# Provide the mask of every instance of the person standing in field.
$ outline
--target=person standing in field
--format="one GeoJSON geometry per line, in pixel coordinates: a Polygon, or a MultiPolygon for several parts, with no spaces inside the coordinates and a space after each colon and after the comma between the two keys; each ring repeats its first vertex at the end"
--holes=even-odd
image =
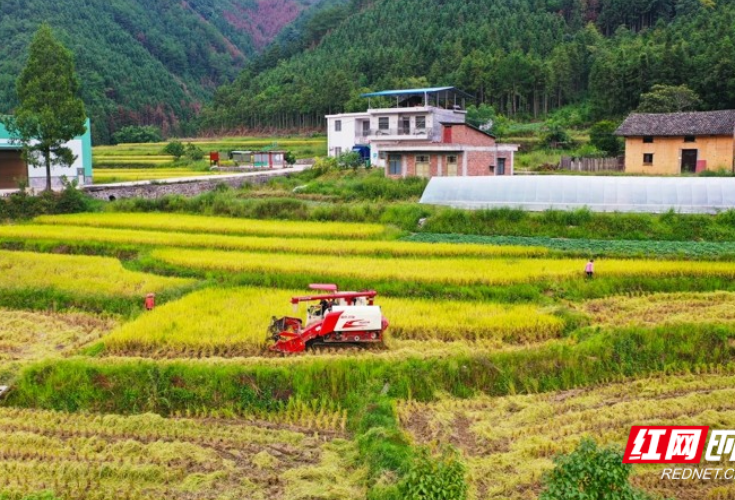
{"type": "Polygon", "coordinates": [[[594,271],[594,260],[590,259],[587,263],[585,267],[585,272],[588,279],[593,277],[594,271]]]}

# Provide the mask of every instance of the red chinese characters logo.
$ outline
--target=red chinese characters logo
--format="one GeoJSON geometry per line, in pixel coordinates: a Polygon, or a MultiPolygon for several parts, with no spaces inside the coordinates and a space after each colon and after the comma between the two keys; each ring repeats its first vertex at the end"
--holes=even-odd
{"type": "Polygon", "coordinates": [[[700,463],[705,441],[709,427],[705,426],[632,426],[622,463],[652,463],[689,464],[700,463]]]}

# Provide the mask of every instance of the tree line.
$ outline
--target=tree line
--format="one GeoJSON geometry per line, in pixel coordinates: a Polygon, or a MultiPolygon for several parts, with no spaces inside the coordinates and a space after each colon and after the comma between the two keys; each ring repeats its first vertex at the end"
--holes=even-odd
{"type": "MultiPolygon", "coordinates": [[[[365,91],[421,85],[454,85],[475,95],[477,104],[491,104],[499,114],[517,118],[538,118],[570,104],[587,103],[594,119],[621,116],[637,107],[641,95],[656,84],[685,85],[697,92],[705,110],[735,106],[735,61],[731,36],[735,7],[731,0],[715,5],[708,0],[454,0],[378,0],[343,9],[331,30],[325,30],[323,20],[317,45],[304,38],[300,43],[301,51],[278,58],[281,45],[276,44],[245,68],[234,82],[220,87],[212,103],[203,110],[200,124],[208,130],[324,127],[324,114],[365,109],[366,104],[358,95],[365,91]]],[[[314,36],[314,30],[304,30],[304,36],[314,36]]]]}

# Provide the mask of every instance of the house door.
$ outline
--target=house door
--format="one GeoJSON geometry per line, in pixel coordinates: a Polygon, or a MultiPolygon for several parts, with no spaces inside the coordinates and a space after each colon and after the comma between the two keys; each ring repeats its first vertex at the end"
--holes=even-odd
{"type": "Polygon", "coordinates": [[[399,135],[409,135],[410,133],[410,117],[402,117],[400,123],[399,135]]]}
{"type": "Polygon", "coordinates": [[[681,173],[693,173],[696,171],[696,167],[698,155],[698,150],[694,149],[686,149],[682,150],[681,161],[681,173]]]}
{"type": "Polygon", "coordinates": [[[430,177],[430,160],[428,155],[417,155],[415,161],[416,176],[426,178],[430,177]]]}
{"type": "Polygon", "coordinates": [[[497,167],[495,173],[495,175],[505,175],[505,171],[506,159],[504,158],[498,158],[497,161],[497,167]]]}
{"type": "Polygon", "coordinates": [[[458,156],[454,155],[447,156],[447,176],[452,177],[457,176],[458,172],[458,156]]]}
{"type": "Polygon", "coordinates": [[[0,153],[0,189],[13,189],[18,188],[19,183],[27,182],[28,178],[28,168],[23,160],[21,152],[14,150],[2,150],[0,153]]]}
{"type": "Polygon", "coordinates": [[[388,159],[389,167],[388,174],[396,176],[398,175],[402,175],[401,160],[401,154],[389,154],[388,159]]]}

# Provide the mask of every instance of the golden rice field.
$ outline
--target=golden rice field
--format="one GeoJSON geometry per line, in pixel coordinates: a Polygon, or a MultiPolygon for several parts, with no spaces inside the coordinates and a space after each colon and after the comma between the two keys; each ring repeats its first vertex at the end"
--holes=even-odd
{"type": "Polygon", "coordinates": [[[95,163],[94,172],[95,178],[97,175],[99,170],[111,170],[103,168],[106,166],[117,165],[127,165],[131,164],[142,165],[148,165],[152,167],[165,164],[174,161],[174,157],[167,155],[146,156],[144,155],[133,155],[129,156],[107,156],[95,157],[94,161],[95,163]]]}
{"type": "Polygon", "coordinates": [[[681,323],[729,323],[735,321],[735,293],[729,292],[712,292],[710,293],[665,293],[651,294],[638,297],[610,297],[586,302],[579,308],[591,316],[595,323],[603,325],[628,326],[634,325],[641,326],[648,326],[681,323]]]}
{"type": "Polygon", "coordinates": [[[46,311],[25,311],[0,309],[0,361],[40,359],[51,356],[71,353],[82,346],[99,339],[117,325],[117,319],[110,317],[105,317],[78,312],[57,313],[46,311]]]}
{"type": "MultiPolygon", "coordinates": [[[[0,293],[10,297],[53,290],[72,297],[94,296],[112,302],[127,298],[132,305],[148,291],[182,297],[159,305],[152,311],[135,310],[113,318],[82,311],[56,311],[53,300],[46,311],[0,309],[0,385],[13,384],[28,361],[47,360],[23,382],[30,385],[60,358],[70,356],[64,381],[51,376],[28,401],[53,401],[57,391],[74,392],[80,367],[89,367],[87,386],[70,397],[68,407],[109,408],[107,398],[138,402],[130,410],[165,407],[154,398],[178,398],[168,419],[148,414],[132,416],[23,410],[0,406],[0,500],[19,500],[31,493],[51,490],[58,499],[259,499],[334,500],[364,498],[373,479],[353,435],[352,401],[319,394],[297,399],[268,385],[286,374],[323,370],[335,385],[342,374],[327,372],[331,361],[351,358],[341,369],[363,374],[389,372],[394,360],[408,372],[445,365],[452,384],[425,384],[462,395],[462,360],[497,362],[547,351],[572,352],[582,337],[570,332],[577,320],[587,336],[625,326],[651,327],[672,324],[735,323],[735,292],[630,294],[573,302],[555,288],[593,288],[603,296],[606,277],[652,278],[697,277],[735,278],[735,262],[597,259],[595,280],[585,286],[584,259],[558,258],[541,248],[403,242],[395,240],[396,231],[380,225],[249,220],[188,215],[102,213],[39,217],[34,223],[0,226],[0,242],[33,242],[59,250],[74,244],[139,250],[140,261],[123,264],[115,258],[0,250],[0,293]],[[268,287],[270,282],[293,283],[305,275],[323,282],[352,282],[379,292],[376,302],[390,322],[383,349],[308,352],[297,356],[277,356],[266,351],[266,329],[272,316],[305,315],[304,304],[294,313],[289,298],[311,292],[268,287]],[[218,370],[218,383],[235,385],[203,401],[213,401],[231,391],[244,400],[214,408],[188,401],[201,395],[175,375],[184,365],[203,378],[218,370]],[[508,296],[517,303],[493,303],[472,294],[478,284],[488,288],[533,282],[531,298],[508,296]],[[149,395],[145,381],[118,394],[112,387],[125,387],[125,375],[141,380],[140,373],[161,378],[149,395]],[[158,262],[173,275],[179,269],[201,280],[128,270],[138,265],[155,271],[158,262]],[[233,288],[237,273],[247,273],[249,282],[262,277],[263,285],[233,288]],[[384,296],[379,285],[396,283],[404,296],[384,296]],[[449,286],[466,300],[441,297],[442,284],[449,286]],[[260,381],[230,377],[241,369],[251,370],[260,381]],[[421,298],[424,287],[437,296],[433,300],[421,298]]],[[[570,452],[584,435],[592,436],[601,444],[624,443],[631,425],[686,424],[735,429],[735,365],[709,364],[711,374],[663,376],[543,394],[454,398],[408,391],[409,400],[389,400],[412,445],[454,444],[468,468],[471,499],[534,500],[555,454],[570,452]]],[[[636,465],[633,482],[649,492],[680,499],[735,499],[735,483],[669,483],[659,480],[660,468],[636,465]]],[[[300,381],[291,390],[318,390],[318,381],[300,381]]],[[[396,391],[380,379],[371,390],[396,391]]],[[[377,431],[370,439],[393,440],[377,431]]],[[[392,472],[376,479],[391,482],[392,472]]],[[[505,370],[489,363],[487,370],[505,370]]]]}
{"type": "MultiPolygon", "coordinates": [[[[273,316],[295,315],[289,302],[291,297],[305,294],[305,292],[254,288],[218,289],[210,288],[193,293],[180,300],[166,304],[119,327],[104,339],[107,354],[164,357],[252,356],[263,353],[266,342],[266,329],[273,316]]],[[[500,347],[505,343],[514,344],[545,341],[559,336],[564,327],[564,321],[534,305],[508,305],[452,301],[435,302],[427,300],[378,297],[377,303],[391,322],[389,332],[391,350],[398,350],[416,345],[415,343],[401,344],[402,340],[436,340],[441,341],[478,340],[500,347]]],[[[301,306],[296,316],[305,317],[305,306],[301,306]]]]}
{"type": "MultiPolygon", "coordinates": [[[[708,425],[720,429],[735,429],[735,375],[678,375],[635,380],[618,384],[533,395],[513,396],[497,398],[481,397],[466,400],[446,399],[433,403],[399,402],[398,412],[403,426],[417,442],[436,446],[441,443],[452,443],[460,449],[468,467],[472,499],[499,499],[522,500],[535,498],[541,488],[541,479],[544,472],[552,467],[552,457],[558,454],[571,452],[583,436],[591,436],[600,444],[614,443],[624,447],[631,425],[708,425]]],[[[695,500],[732,498],[735,493],[735,484],[731,481],[660,481],[661,465],[635,466],[633,483],[649,492],[668,498],[695,500]]]]}
{"type": "MultiPolygon", "coordinates": [[[[358,279],[367,284],[375,280],[460,285],[482,284],[487,285],[501,285],[546,280],[568,279],[577,276],[583,276],[584,263],[577,259],[506,259],[449,258],[439,261],[432,259],[391,259],[376,265],[375,260],[365,257],[345,257],[273,254],[264,260],[261,254],[209,250],[156,249],[151,252],[152,257],[164,263],[191,269],[230,272],[249,272],[318,275],[331,279],[358,279]]],[[[735,277],[735,263],[723,262],[632,260],[610,260],[598,260],[595,268],[597,276],[616,277],[659,277],[702,276],[735,277]]]]}
{"type": "Polygon", "coordinates": [[[275,236],[290,237],[367,239],[383,237],[386,233],[386,227],[378,224],[334,223],[290,221],[274,221],[159,213],[83,213],[81,214],[36,217],[35,221],[43,224],[156,230],[256,236],[275,236]]]}
{"type": "Polygon", "coordinates": [[[0,226],[0,240],[23,241],[33,241],[37,240],[70,243],[92,243],[151,246],[192,247],[263,252],[320,254],[335,255],[360,255],[402,257],[422,256],[427,257],[455,257],[462,256],[485,257],[506,256],[529,257],[545,255],[549,250],[540,247],[500,246],[473,244],[429,243],[416,243],[399,241],[361,240],[332,240],[328,242],[315,238],[294,238],[259,236],[238,236],[130,229],[119,229],[43,224],[0,226]]]}
{"type": "Polygon", "coordinates": [[[364,497],[363,470],[355,465],[355,446],[333,431],[316,432],[295,427],[276,429],[262,423],[231,420],[166,419],[150,414],[136,416],[92,415],[0,408],[0,489],[9,499],[22,498],[30,492],[52,490],[58,498],[78,500],[157,500],[165,498],[199,499],[308,500],[317,499],[349,500],[364,497]]]}
{"type": "Polygon", "coordinates": [[[30,252],[0,251],[0,290],[24,290],[51,289],[83,296],[95,295],[112,296],[139,296],[151,292],[155,293],[168,289],[181,288],[192,285],[195,281],[188,279],[162,276],[126,270],[119,260],[105,257],[50,254],[42,254],[30,252]]]}
{"type": "MultiPolygon", "coordinates": [[[[186,177],[193,177],[213,175],[217,175],[221,172],[196,170],[190,168],[94,168],[94,184],[105,184],[123,182],[128,182],[186,177]]],[[[135,163],[151,163],[151,167],[153,167],[159,163],[149,160],[135,160],[135,163]]],[[[104,164],[114,165],[114,162],[107,162],[104,164]]],[[[121,162],[122,165],[130,162],[121,162]]]]}
{"type": "MultiPolygon", "coordinates": [[[[206,152],[211,151],[219,151],[223,153],[234,150],[260,149],[276,145],[280,148],[284,148],[294,152],[298,158],[326,156],[327,152],[327,139],[325,135],[310,137],[249,137],[185,138],[180,139],[184,144],[191,143],[202,149],[206,152]]],[[[166,145],[165,141],[158,143],[126,143],[114,145],[95,146],[93,150],[95,160],[104,162],[106,158],[111,157],[124,159],[138,157],[167,157],[162,152],[166,145]]]]}

